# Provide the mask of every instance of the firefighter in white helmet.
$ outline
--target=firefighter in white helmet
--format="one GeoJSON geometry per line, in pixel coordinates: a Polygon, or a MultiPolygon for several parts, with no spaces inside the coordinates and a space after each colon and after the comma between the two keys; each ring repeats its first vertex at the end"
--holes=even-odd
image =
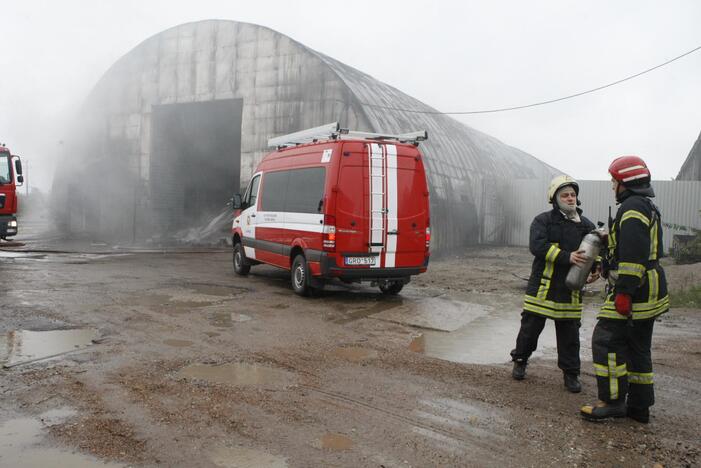
{"type": "MultiPolygon", "coordinates": [[[[582,311],[581,292],[568,289],[564,281],[572,264],[582,265],[587,261],[584,252],[579,250],[580,243],[584,236],[595,228],[594,224],[582,215],[578,200],[579,186],[575,180],[564,174],[552,179],[548,191],[548,201],[553,208],[535,217],[530,228],[529,248],[534,257],[525,297],[520,327],[515,348],[511,352],[513,363],[512,377],[517,380],[525,379],[528,359],[537,347],[538,339],[548,319],[553,319],[556,331],[558,358],[558,367],[563,371],[565,388],[572,393],[581,392],[580,373],[580,348],[579,331],[582,311]]],[[[598,276],[596,263],[587,281],[594,281],[598,276]]]]}

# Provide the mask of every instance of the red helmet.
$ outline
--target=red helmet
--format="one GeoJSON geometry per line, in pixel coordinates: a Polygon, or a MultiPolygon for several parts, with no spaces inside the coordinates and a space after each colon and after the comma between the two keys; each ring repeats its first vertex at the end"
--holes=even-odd
{"type": "Polygon", "coordinates": [[[634,185],[649,182],[651,177],[650,172],[645,162],[639,156],[622,156],[615,159],[610,165],[608,171],[615,180],[624,185],[634,185]]]}

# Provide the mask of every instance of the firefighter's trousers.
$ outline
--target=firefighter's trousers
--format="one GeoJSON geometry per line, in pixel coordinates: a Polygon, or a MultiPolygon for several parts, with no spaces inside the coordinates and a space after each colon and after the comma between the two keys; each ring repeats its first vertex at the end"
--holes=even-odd
{"type": "MultiPolygon", "coordinates": [[[[578,375],[580,371],[580,358],[579,353],[580,349],[579,330],[582,322],[578,319],[559,319],[554,321],[556,332],[558,359],[558,367],[566,373],[578,375]]],[[[547,318],[543,316],[526,311],[522,312],[521,326],[517,338],[515,349],[510,352],[513,361],[526,361],[537,348],[538,339],[545,325],[547,318]]]]}
{"type": "Polygon", "coordinates": [[[599,319],[593,333],[592,342],[592,352],[597,382],[599,399],[605,402],[611,402],[627,398],[627,406],[635,408],[646,409],[654,404],[653,374],[651,354],[651,342],[655,318],[647,320],[636,320],[630,323],[626,320],[599,319]]]}

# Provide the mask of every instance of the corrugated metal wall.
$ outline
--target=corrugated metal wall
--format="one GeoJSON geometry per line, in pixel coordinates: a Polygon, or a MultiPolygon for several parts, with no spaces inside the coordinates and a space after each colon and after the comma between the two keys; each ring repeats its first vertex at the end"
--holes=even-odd
{"type": "MultiPolygon", "coordinates": [[[[656,196],[653,200],[662,213],[664,250],[668,252],[675,234],[687,235],[693,233],[690,228],[701,229],[701,181],[652,181],[656,196]]],[[[530,223],[537,214],[550,209],[546,197],[548,182],[536,180],[516,180],[506,189],[505,197],[508,201],[504,205],[502,216],[504,233],[503,242],[510,245],[527,246],[528,242],[530,223]]],[[[614,217],[617,208],[611,187],[611,181],[580,181],[580,198],[585,216],[595,223],[598,221],[607,222],[609,205],[614,217]]],[[[484,239],[490,243],[502,243],[498,236],[484,239]]]]}
{"type": "MultiPolygon", "coordinates": [[[[165,138],[154,138],[154,109],[165,105],[201,103],[238,99],[242,104],[241,119],[225,120],[240,134],[240,185],[245,188],[258,162],[268,151],[267,138],[334,121],[355,130],[396,133],[426,129],[430,138],[420,146],[424,154],[431,197],[432,248],[443,249],[485,242],[504,242],[501,188],[515,178],[548,180],[558,171],[528,154],[446,116],[398,90],[266,27],[223,20],[208,20],[176,26],[147,39],[115,63],[98,82],[86,102],[74,132],[66,138],[65,153],[52,193],[57,221],[75,219],[78,223],[67,223],[67,230],[97,232],[102,239],[141,240],[172,233],[157,219],[164,219],[158,193],[182,192],[181,182],[174,177],[161,178],[157,171],[170,171],[169,159],[153,163],[165,138]],[[118,186],[104,188],[102,173],[91,170],[100,167],[107,158],[120,175],[118,186]],[[81,179],[80,194],[68,191],[68,180],[81,179]],[[85,201],[77,213],[71,197],[85,201]]],[[[230,191],[221,191],[222,206],[239,185],[232,179],[230,191]]],[[[237,159],[233,152],[219,152],[222,158],[237,159]]],[[[198,146],[202,139],[192,139],[198,146]]],[[[189,215],[188,221],[197,224],[189,215]]]]}
{"type": "Polygon", "coordinates": [[[701,180],[701,133],[692,148],[687,158],[683,164],[678,175],[677,174],[676,180],[693,180],[697,181],[701,180]]]}

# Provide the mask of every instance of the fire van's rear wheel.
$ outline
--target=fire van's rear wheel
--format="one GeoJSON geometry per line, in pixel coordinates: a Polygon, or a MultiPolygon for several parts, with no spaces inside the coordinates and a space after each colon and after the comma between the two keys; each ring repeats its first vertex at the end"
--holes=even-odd
{"type": "Polygon", "coordinates": [[[296,294],[303,296],[308,296],[311,292],[311,288],[309,285],[309,271],[305,257],[300,254],[294,258],[291,271],[291,280],[293,289],[296,294]]]}
{"type": "Polygon", "coordinates": [[[239,275],[247,275],[250,270],[250,265],[245,257],[245,253],[242,246],[240,242],[234,243],[233,252],[233,264],[234,272],[239,275]]]}
{"type": "Polygon", "coordinates": [[[383,280],[379,282],[379,288],[382,293],[390,295],[396,295],[403,289],[404,283],[400,281],[383,280]]]}

